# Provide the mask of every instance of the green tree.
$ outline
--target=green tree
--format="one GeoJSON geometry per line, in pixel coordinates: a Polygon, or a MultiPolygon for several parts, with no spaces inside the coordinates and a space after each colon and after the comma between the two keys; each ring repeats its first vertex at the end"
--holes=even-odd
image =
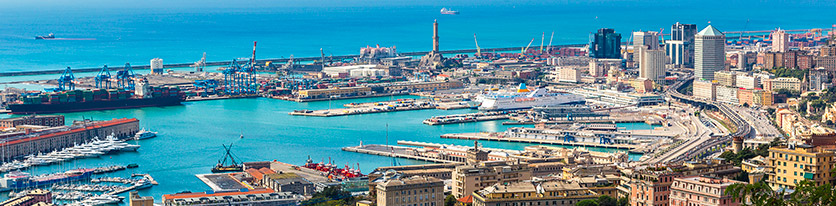
{"type": "Polygon", "coordinates": [[[597,202],[599,206],[618,206],[618,201],[614,198],[607,195],[602,195],[604,196],[600,196],[597,200],[597,202]]]}
{"type": "Polygon", "coordinates": [[[752,203],[751,205],[763,206],[770,205],[787,205],[781,193],[771,190],[773,189],[763,182],[759,182],[754,184],[743,184],[739,183],[733,184],[726,188],[725,192],[727,195],[731,195],[734,199],[743,200],[747,199],[752,203]]]}
{"type": "Polygon", "coordinates": [[[596,200],[590,199],[586,199],[588,200],[583,200],[578,202],[576,205],[577,206],[599,206],[599,205],[596,200]]]}
{"type": "Polygon", "coordinates": [[[450,195],[446,196],[446,197],[444,201],[445,205],[446,206],[453,206],[455,205],[457,201],[455,197],[453,195],[450,195]]]}
{"type": "Polygon", "coordinates": [[[619,198],[617,202],[617,206],[625,206],[629,205],[629,199],[626,197],[623,197],[619,198]]]}

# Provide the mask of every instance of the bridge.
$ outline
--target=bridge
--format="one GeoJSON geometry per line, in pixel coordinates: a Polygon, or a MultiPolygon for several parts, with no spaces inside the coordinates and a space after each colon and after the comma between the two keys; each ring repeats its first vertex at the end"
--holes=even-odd
{"type": "MultiPolygon", "coordinates": [[[[299,62],[319,61],[324,57],[297,57],[295,58],[284,58],[262,59],[256,60],[256,64],[264,64],[267,62],[284,63],[292,60],[299,62]]],[[[60,69],[58,70],[26,71],[10,72],[0,72],[0,77],[5,76],[21,76],[47,74],[61,74],[66,69],[60,69]]],[[[480,50],[483,52],[519,51],[521,51],[527,47],[505,47],[503,48],[486,48],[480,50]]],[[[354,59],[359,57],[361,55],[349,55],[327,56],[323,58],[332,61],[341,61],[347,59],[354,59]]],[[[441,54],[451,54],[474,53],[478,50],[476,49],[460,49],[456,50],[450,50],[440,51],[441,54]]],[[[195,63],[176,63],[172,64],[165,64],[162,68],[182,68],[191,66],[195,63]]],[[[398,54],[401,56],[420,56],[428,54],[430,51],[417,51],[415,52],[405,52],[398,54]]],[[[222,66],[229,65],[232,61],[218,61],[214,62],[205,62],[205,66],[222,66]]],[[[102,69],[98,67],[96,68],[87,68],[71,69],[75,72],[96,72],[102,69]]],[[[564,45],[555,45],[551,48],[581,47],[586,46],[586,44],[568,44],[564,45]]],[[[141,69],[150,69],[150,65],[134,65],[130,68],[134,70],[141,69]]],[[[111,70],[121,70],[125,67],[107,67],[111,70]]]]}
{"type": "Polygon", "coordinates": [[[703,152],[712,148],[724,145],[733,140],[741,141],[751,134],[751,126],[740,116],[734,111],[726,105],[712,101],[698,99],[683,94],[678,91],[686,82],[693,81],[695,77],[689,76],[684,81],[680,81],[672,85],[666,90],[666,94],[669,98],[677,100],[681,102],[704,108],[717,108],[721,113],[732,121],[732,126],[737,128],[736,132],[720,137],[716,137],[708,136],[704,138],[705,132],[699,134],[696,138],[687,140],[682,144],[668,151],[669,152],[656,158],[647,159],[646,163],[653,163],[676,162],[689,160],[703,157],[708,154],[703,152]]]}

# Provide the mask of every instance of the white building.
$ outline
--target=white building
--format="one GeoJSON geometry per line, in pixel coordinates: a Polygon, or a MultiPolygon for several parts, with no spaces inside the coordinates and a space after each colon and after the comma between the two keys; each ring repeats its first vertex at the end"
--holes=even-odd
{"type": "Polygon", "coordinates": [[[157,58],[155,58],[150,60],[150,65],[151,73],[154,74],[162,74],[163,72],[164,65],[163,63],[163,59],[157,58]]]}
{"type": "Polygon", "coordinates": [[[760,80],[759,77],[752,76],[748,75],[737,75],[735,81],[736,87],[748,89],[754,89],[761,88],[760,80]]]}
{"type": "Polygon", "coordinates": [[[734,87],[716,86],[716,101],[724,103],[735,104],[739,104],[738,93],[737,93],[739,89],[734,87]]]}
{"type": "Polygon", "coordinates": [[[692,92],[694,97],[697,98],[708,100],[715,100],[716,96],[716,90],[717,84],[713,83],[714,82],[708,81],[694,80],[693,85],[693,92],[692,92]]]}
{"type": "Polygon", "coordinates": [[[725,43],[725,38],[724,34],[712,26],[710,25],[697,34],[695,40],[695,65],[694,72],[697,79],[706,80],[714,80],[713,76],[715,71],[723,70],[725,67],[725,55],[724,51],[725,43]]]}
{"type": "Polygon", "coordinates": [[[665,66],[666,58],[665,51],[662,49],[642,49],[643,54],[643,58],[640,63],[640,77],[649,79],[656,84],[663,84],[666,76],[666,70],[665,66]]]}
{"type": "Polygon", "coordinates": [[[641,32],[643,31],[639,31],[637,32],[633,32],[633,46],[636,47],[641,47],[653,50],[655,49],[659,49],[660,47],[659,39],[660,35],[658,32],[653,31],[641,32]]]}
{"type": "Polygon", "coordinates": [[[341,75],[341,74],[345,76],[352,77],[365,77],[384,76],[388,76],[388,71],[383,69],[378,69],[376,65],[351,65],[349,66],[327,67],[322,70],[323,73],[332,77],[337,77],[341,75]]]}
{"type": "Polygon", "coordinates": [[[560,68],[558,72],[559,72],[559,81],[562,82],[579,83],[581,79],[581,71],[576,68],[568,67],[564,67],[566,68],[560,68]]]}
{"type": "Polygon", "coordinates": [[[790,34],[784,31],[785,30],[778,29],[778,30],[772,33],[772,51],[775,52],[787,52],[789,49],[789,42],[790,34]]]}

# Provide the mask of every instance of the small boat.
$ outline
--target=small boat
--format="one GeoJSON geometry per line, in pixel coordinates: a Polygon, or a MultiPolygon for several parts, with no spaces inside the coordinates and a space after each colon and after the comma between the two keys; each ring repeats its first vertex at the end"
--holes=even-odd
{"type": "Polygon", "coordinates": [[[141,130],[135,134],[134,139],[137,140],[146,139],[156,137],[156,132],[149,131],[144,129],[141,130]]]}
{"type": "Polygon", "coordinates": [[[456,15],[460,13],[458,12],[460,11],[450,10],[446,8],[442,8],[440,12],[442,14],[452,15],[456,15]]]}
{"type": "Polygon", "coordinates": [[[35,39],[55,39],[55,37],[53,33],[51,33],[45,36],[36,36],[35,39]]]}
{"type": "Polygon", "coordinates": [[[223,145],[225,152],[224,156],[218,162],[216,166],[210,170],[214,173],[235,172],[237,172],[243,171],[243,165],[239,164],[234,158],[235,157],[231,154],[231,150],[232,144],[230,144],[230,146],[223,145]],[[227,164],[228,159],[230,161],[228,165],[227,164]]]}
{"type": "Polygon", "coordinates": [[[130,168],[137,168],[138,166],[138,164],[132,163],[133,164],[129,164],[125,167],[130,168]]]}

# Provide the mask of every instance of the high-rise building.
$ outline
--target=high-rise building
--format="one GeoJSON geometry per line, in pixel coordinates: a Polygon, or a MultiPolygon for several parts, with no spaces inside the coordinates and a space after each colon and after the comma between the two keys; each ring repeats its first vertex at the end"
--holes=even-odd
{"type": "Polygon", "coordinates": [[[678,22],[671,26],[671,36],[670,40],[666,41],[666,52],[671,64],[681,67],[693,68],[694,60],[694,51],[695,37],[697,30],[696,24],[682,24],[678,22]]]}
{"type": "Polygon", "coordinates": [[[590,35],[589,52],[589,56],[594,58],[617,59],[621,58],[621,35],[614,32],[614,29],[608,28],[603,28],[596,31],[598,32],[590,35]]]}
{"type": "Polygon", "coordinates": [[[633,32],[633,42],[634,47],[640,46],[644,46],[644,48],[651,49],[651,50],[660,48],[659,40],[660,35],[658,32],[650,31],[645,32],[641,31],[637,31],[639,32],[633,32]]]}
{"type": "Polygon", "coordinates": [[[652,81],[656,84],[664,84],[664,80],[666,76],[666,72],[665,63],[666,62],[665,51],[659,48],[655,49],[642,49],[642,59],[640,63],[640,77],[646,78],[652,81]]]}
{"type": "Polygon", "coordinates": [[[787,52],[789,49],[789,37],[790,37],[789,33],[785,32],[784,30],[778,29],[778,30],[772,33],[772,51],[775,52],[787,52]]]}
{"type": "Polygon", "coordinates": [[[163,59],[157,58],[155,58],[150,61],[150,65],[151,73],[154,74],[162,74],[163,72],[163,59]]]}
{"type": "Polygon", "coordinates": [[[695,35],[695,63],[694,72],[697,79],[708,80],[713,80],[714,72],[725,69],[725,55],[724,51],[725,43],[725,36],[722,32],[710,25],[695,35]]]}

